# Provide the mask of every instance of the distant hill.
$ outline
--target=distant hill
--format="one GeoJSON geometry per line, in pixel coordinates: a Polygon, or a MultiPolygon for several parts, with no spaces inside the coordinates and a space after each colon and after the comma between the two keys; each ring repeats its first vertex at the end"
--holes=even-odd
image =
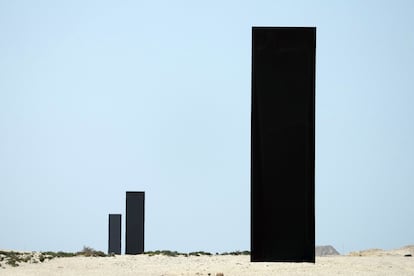
{"type": "Polygon", "coordinates": [[[326,245],[324,246],[316,246],[315,249],[315,255],[318,256],[325,256],[336,255],[340,255],[338,251],[332,246],[330,245],[326,245]]]}

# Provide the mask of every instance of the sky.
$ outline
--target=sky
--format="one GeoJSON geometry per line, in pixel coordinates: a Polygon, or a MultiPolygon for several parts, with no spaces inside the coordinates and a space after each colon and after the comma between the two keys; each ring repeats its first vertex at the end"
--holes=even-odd
{"type": "Polygon", "coordinates": [[[414,81],[414,1],[69,1],[14,1],[0,0],[0,249],[78,251],[87,246],[107,251],[108,213],[121,213],[125,217],[125,191],[146,191],[145,250],[167,249],[185,252],[202,250],[212,252],[250,249],[250,123],[251,101],[251,26],[317,26],[316,74],[316,158],[315,163],[316,245],[332,245],[341,253],[370,248],[391,249],[414,243],[414,81]]]}

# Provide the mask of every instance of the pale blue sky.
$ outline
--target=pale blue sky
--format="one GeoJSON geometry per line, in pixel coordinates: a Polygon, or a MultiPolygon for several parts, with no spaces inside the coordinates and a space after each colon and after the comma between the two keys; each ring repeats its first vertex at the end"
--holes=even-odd
{"type": "Polygon", "coordinates": [[[107,213],[125,213],[125,190],[146,191],[146,250],[163,249],[186,251],[203,250],[213,252],[250,249],[250,134],[251,26],[317,26],[316,103],[316,244],[331,244],[342,252],[375,247],[388,249],[414,243],[414,28],[414,1],[74,1],[1,1],[0,7],[0,248],[23,250],[52,250],[77,251],[85,245],[107,251],[107,213]]]}

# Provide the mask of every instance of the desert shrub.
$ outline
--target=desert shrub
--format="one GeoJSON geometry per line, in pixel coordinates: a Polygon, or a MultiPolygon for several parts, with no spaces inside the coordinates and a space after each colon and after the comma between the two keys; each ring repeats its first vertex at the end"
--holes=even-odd
{"type": "Polygon", "coordinates": [[[219,255],[236,255],[234,256],[241,255],[250,255],[250,251],[246,250],[244,251],[240,251],[224,252],[219,255]]]}
{"type": "Polygon", "coordinates": [[[162,255],[173,257],[176,257],[180,254],[176,251],[163,250],[161,253],[162,253],[162,255]]]}
{"type": "Polygon", "coordinates": [[[156,255],[160,255],[161,253],[159,252],[162,252],[158,250],[156,251],[148,251],[143,253],[146,255],[152,256],[156,255]]]}
{"type": "Polygon", "coordinates": [[[75,255],[79,255],[89,257],[102,257],[109,256],[104,253],[105,252],[99,251],[98,251],[90,247],[86,246],[84,246],[82,250],[82,251],[77,252],[75,255]]]}
{"type": "Polygon", "coordinates": [[[64,257],[71,257],[76,256],[76,254],[71,252],[66,252],[60,251],[56,252],[50,251],[46,251],[41,253],[47,257],[45,258],[51,259],[57,257],[57,258],[64,257]]]}
{"type": "Polygon", "coordinates": [[[209,252],[199,251],[195,252],[191,252],[187,255],[194,256],[199,256],[206,255],[204,256],[209,256],[213,255],[209,252]]]}
{"type": "Polygon", "coordinates": [[[71,257],[76,256],[76,254],[72,252],[67,252],[59,251],[56,253],[56,257],[71,257]]]}
{"type": "Polygon", "coordinates": [[[21,257],[22,254],[17,252],[12,251],[8,252],[4,252],[5,251],[1,252],[4,254],[5,253],[6,257],[4,259],[6,260],[6,264],[10,265],[11,266],[15,267],[19,265],[19,264],[17,263],[22,262],[23,259],[21,257]]]}
{"type": "Polygon", "coordinates": [[[78,255],[91,256],[92,256],[95,250],[93,248],[86,246],[84,246],[82,250],[78,252],[78,255]]]}
{"type": "Polygon", "coordinates": [[[231,255],[250,255],[250,252],[246,250],[244,251],[235,251],[228,253],[231,255]]]}
{"type": "Polygon", "coordinates": [[[0,251],[0,254],[4,255],[7,258],[14,258],[20,254],[18,252],[10,251],[0,251]]]}
{"type": "Polygon", "coordinates": [[[28,262],[32,259],[32,255],[28,255],[24,257],[20,260],[23,262],[28,262]]]}
{"type": "Polygon", "coordinates": [[[52,255],[52,256],[56,254],[55,252],[49,251],[44,251],[42,252],[41,253],[41,254],[46,255],[52,255]]]}
{"type": "Polygon", "coordinates": [[[149,256],[160,255],[162,255],[172,257],[176,257],[182,255],[182,256],[186,256],[188,254],[184,253],[181,253],[176,251],[164,250],[157,250],[155,251],[148,251],[143,254],[145,254],[149,256]]]}
{"type": "Polygon", "coordinates": [[[6,264],[11,265],[9,266],[15,267],[19,266],[18,261],[17,259],[13,258],[9,258],[6,262],[6,264]]]}
{"type": "Polygon", "coordinates": [[[40,262],[44,262],[45,258],[46,257],[42,254],[39,255],[39,260],[40,262]]]}

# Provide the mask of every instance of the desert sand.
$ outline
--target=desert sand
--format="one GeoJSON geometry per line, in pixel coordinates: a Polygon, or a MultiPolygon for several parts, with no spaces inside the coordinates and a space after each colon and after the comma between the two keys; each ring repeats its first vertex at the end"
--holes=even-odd
{"type": "Polygon", "coordinates": [[[0,275],[105,275],[146,275],[150,276],[173,275],[193,275],[197,276],[204,275],[216,276],[220,273],[225,276],[236,275],[262,276],[271,275],[414,275],[414,257],[409,257],[410,254],[414,256],[414,246],[408,246],[400,249],[388,251],[374,249],[356,252],[346,255],[316,257],[316,264],[306,263],[250,263],[250,256],[243,255],[235,256],[230,255],[196,256],[182,256],[172,257],[160,255],[151,256],[147,255],[124,255],[109,257],[85,257],[81,256],[57,258],[38,263],[22,263],[17,267],[13,267],[2,264],[0,268],[0,275]]]}

